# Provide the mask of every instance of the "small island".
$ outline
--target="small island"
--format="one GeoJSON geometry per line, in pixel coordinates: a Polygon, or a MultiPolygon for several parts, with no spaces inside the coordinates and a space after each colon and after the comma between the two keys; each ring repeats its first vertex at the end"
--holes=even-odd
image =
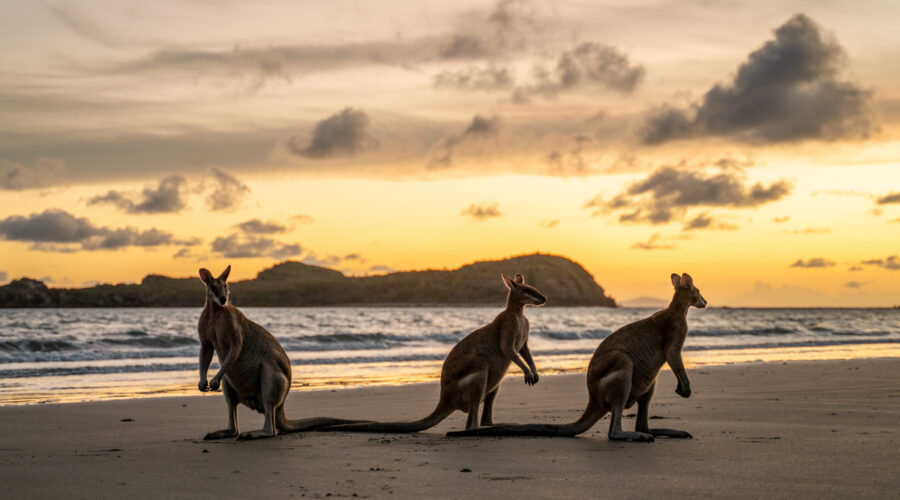
{"type": "MultiPolygon", "coordinates": [[[[238,306],[429,306],[502,305],[505,295],[505,288],[499,277],[502,272],[511,275],[521,273],[549,298],[548,306],[589,306],[616,307],[616,303],[581,265],[565,257],[542,254],[532,254],[500,260],[475,262],[453,270],[404,271],[375,276],[349,277],[336,270],[290,261],[281,263],[260,272],[255,279],[231,283],[231,300],[238,306]]],[[[180,278],[149,275],[138,284],[103,284],[85,288],[49,288],[43,282],[27,278],[18,279],[0,288],[0,308],[54,307],[201,307],[204,302],[203,286],[198,277],[180,278]]]]}

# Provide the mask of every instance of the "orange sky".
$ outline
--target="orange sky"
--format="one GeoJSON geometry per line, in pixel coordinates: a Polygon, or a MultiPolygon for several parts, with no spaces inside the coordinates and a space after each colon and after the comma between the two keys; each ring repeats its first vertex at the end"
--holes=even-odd
{"type": "Polygon", "coordinates": [[[535,252],[561,254],[582,263],[618,301],[644,296],[666,298],[670,272],[690,272],[713,306],[887,306],[900,303],[900,144],[897,125],[900,42],[893,25],[900,7],[885,1],[846,6],[815,3],[607,2],[592,3],[503,1],[498,3],[344,2],[311,5],[283,2],[170,3],[136,4],[110,1],[84,5],[66,2],[4,3],[0,54],[0,284],[25,275],[59,286],[138,281],[148,273],[193,276],[197,268],[233,266],[239,280],[288,258],[362,274],[404,269],[453,268],[469,262],[535,252]]]}

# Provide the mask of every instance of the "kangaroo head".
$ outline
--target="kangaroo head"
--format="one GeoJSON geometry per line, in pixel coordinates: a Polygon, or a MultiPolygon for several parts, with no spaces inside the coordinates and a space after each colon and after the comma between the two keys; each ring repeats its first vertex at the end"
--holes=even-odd
{"type": "Polygon", "coordinates": [[[228,301],[230,292],[227,284],[227,280],[231,267],[230,265],[215,279],[209,270],[202,268],[199,271],[200,278],[207,285],[207,299],[210,300],[220,306],[224,306],[228,301]]]}
{"type": "Polygon", "coordinates": [[[509,290],[508,295],[507,302],[528,305],[533,305],[540,306],[546,304],[547,298],[533,286],[526,284],[522,274],[516,274],[514,278],[510,278],[504,274],[500,274],[504,283],[509,290]]]}
{"type": "Polygon", "coordinates": [[[707,304],[706,300],[701,294],[699,290],[694,284],[691,276],[685,273],[680,276],[678,274],[672,273],[671,279],[676,291],[675,296],[676,300],[680,299],[686,302],[691,306],[698,308],[705,308],[707,304]]]}

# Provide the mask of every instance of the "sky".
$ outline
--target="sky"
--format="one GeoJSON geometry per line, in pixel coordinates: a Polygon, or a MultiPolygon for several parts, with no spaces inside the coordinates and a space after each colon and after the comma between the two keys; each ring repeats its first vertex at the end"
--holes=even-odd
{"type": "Polygon", "coordinates": [[[417,269],[453,269],[468,263],[538,252],[562,255],[581,263],[616,300],[670,296],[669,274],[689,272],[712,306],[888,306],[900,304],[900,70],[899,3],[888,1],[458,1],[299,2],[293,1],[0,1],[0,284],[25,276],[66,287],[138,282],[148,273],[195,277],[198,267],[232,268],[231,280],[252,278],[261,270],[288,259],[327,266],[354,276],[417,269]]]}

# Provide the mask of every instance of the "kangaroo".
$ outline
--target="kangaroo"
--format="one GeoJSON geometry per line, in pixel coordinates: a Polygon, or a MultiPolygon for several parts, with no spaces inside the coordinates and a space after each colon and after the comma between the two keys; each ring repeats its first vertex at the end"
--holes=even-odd
{"type": "Polygon", "coordinates": [[[523,312],[526,305],[544,305],[548,300],[537,289],[527,284],[521,274],[516,274],[514,279],[501,275],[508,290],[506,306],[490,323],[472,332],[455,345],[442,365],[440,399],[433,412],[420,420],[405,422],[377,422],[336,426],[318,429],[324,431],[374,432],[383,433],[409,433],[421,431],[435,426],[456,410],[468,413],[466,429],[478,428],[478,412],[480,403],[484,402],[480,425],[489,426],[493,424],[492,409],[500,383],[511,363],[515,363],[523,372],[526,385],[535,385],[539,378],[528,344],[529,323],[523,312]]]}
{"type": "Polygon", "coordinates": [[[657,436],[676,438],[692,438],[690,433],[678,430],[649,427],[648,420],[649,403],[654,393],[658,373],[664,363],[668,363],[678,380],[675,392],[686,399],[691,395],[690,383],[683,364],[681,352],[688,330],[686,317],[689,307],[704,308],[707,304],[688,274],[672,274],[671,279],[675,292],[670,305],[647,318],[629,324],[612,333],[600,343],[588,366],[587,379],[589,402],[581,418],[572,423],[559,425],[545,424],[505,425],[451,433],[447,436],[548,436],[573,437],[586,431],[608,413],[612,413],[608,436],[609,440],[621,440],[651,442],[657,436]],[[638,405],[635,432],[624,431],[620,428],[623,409],[632,407],[636,401],[638,405]]]}
{"type": "Polygon", "coordinates": [[[289,358],[275,337],[263,327],[246,318],[240,310],[229,302],[230,295],[227,280],[231,268],[230,264],[216,279],[205,267],[199,270],[200,279],[207,285],[206,301],[198,326],[201,347],[199,356],[200,372],[199,390],[203,392],[217,391],[221,385],[228,410],[228,428],[206,434],[205,440],[228,438],[251,439],[274,437],[277,432],[285,433],[311,430],[323,426],[363,421],[320,417],[297,420],[286,419],[283,406],[291,384],[291,368],[289,358]],[[237,414],[238,402],[265,415],[264,429],[239,433],[237,414]],[[219,357],[221,368],[208,383],[207,375],[214,351],[219,357]]]}

